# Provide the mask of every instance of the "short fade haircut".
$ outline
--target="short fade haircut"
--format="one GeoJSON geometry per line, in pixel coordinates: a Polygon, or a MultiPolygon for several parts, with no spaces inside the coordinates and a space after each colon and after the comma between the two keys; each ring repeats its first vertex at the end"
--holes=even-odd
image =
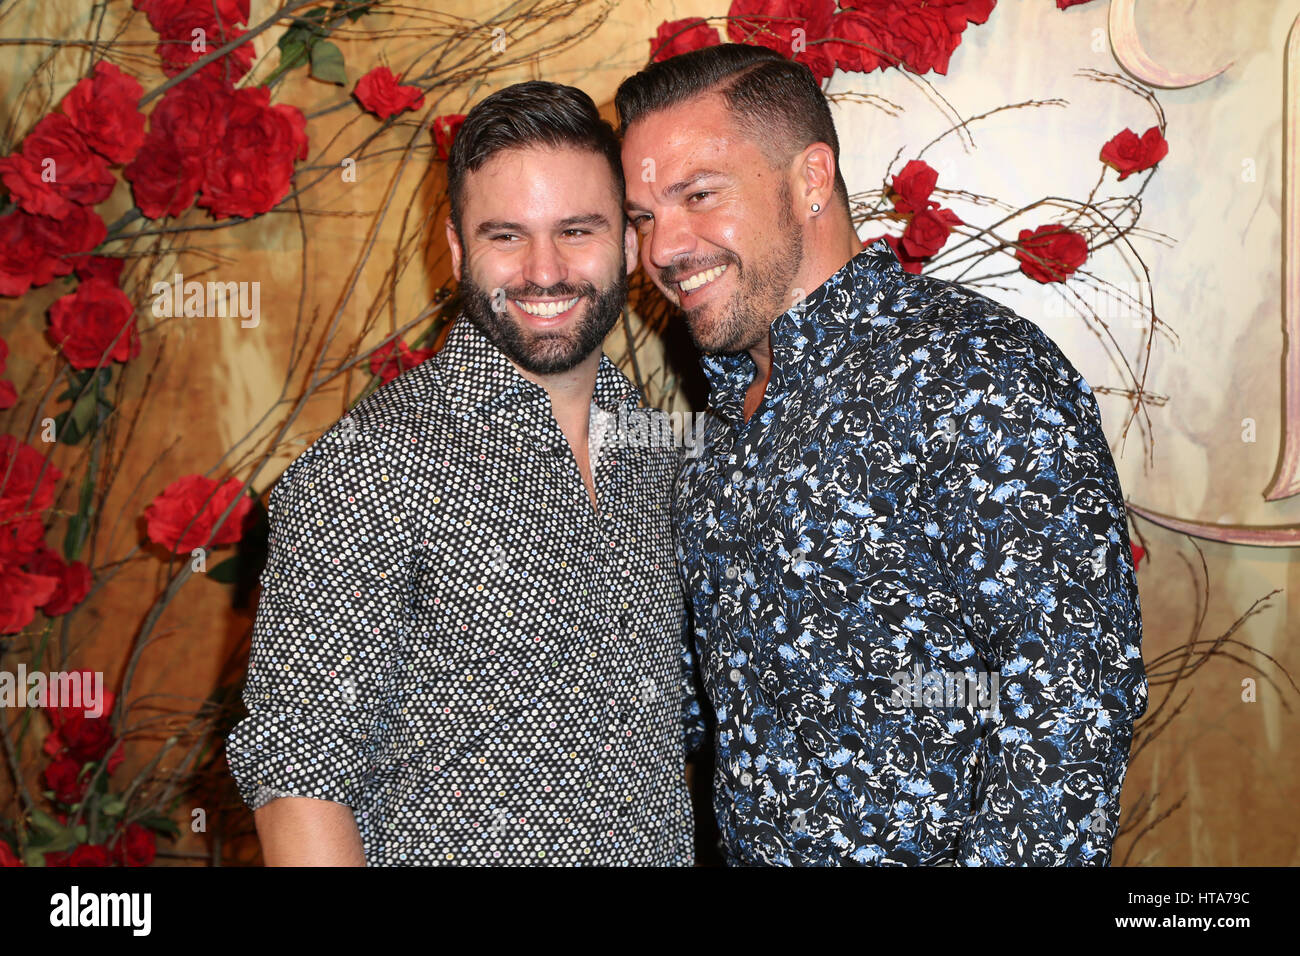
{"type": "Polygon", "coordinates": [[[835,193],[848,211],[848,192],[839,167],[839,143],[827,99],[808,67],[765,47],[730,43],[703,48],[654,63],[623,81],[617,91],[615,101],[620,123],[620,136],[644,116],[705,94],[720,93],[742,132],[756,143],[775,168],[787,163],[796,153],[820,141],[830,146],[836,161],[835,193]],[[783,156],[776,151],[783,145],[788,147],[783,156]]]}
{"type": "Polygon", "coordinates": [[[471,109],[453,141],[447,164],[451,222],[459,232],[465,178],[469,172],[478,170],[493,156],[502,151],[540,146],[556,148],[569,147],[602,154],[608,162],[615,184],[617,204],[626,224],[623,202],[625,187],[618,139],[611,125],[601,117],[592,99],[580,89],[547,81],[527,81],[510,86],[490,95],[471,109]]]}

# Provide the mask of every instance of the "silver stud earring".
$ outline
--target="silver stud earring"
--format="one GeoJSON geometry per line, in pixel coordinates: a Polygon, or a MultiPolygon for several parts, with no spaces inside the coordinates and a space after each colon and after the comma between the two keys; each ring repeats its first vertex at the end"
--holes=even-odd
{"type": "Polygon", "coordinates": [[[811,207],[812,212],[816,213],[820,211],[821,207],[818,203],[813,203],[811,207]]]}

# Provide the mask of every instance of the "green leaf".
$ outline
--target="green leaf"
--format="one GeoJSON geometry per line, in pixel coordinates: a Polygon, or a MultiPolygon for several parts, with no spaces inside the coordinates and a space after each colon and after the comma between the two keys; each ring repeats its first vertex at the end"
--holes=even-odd
{"type": "Polygon", "coordinates": [[[158,814],[142,817],[139,822],[148,829],[163,833],[175,838],[180,837],[180,830],[177,824],[169,818],[158,814]]]}
{"type": "Polygon", "coordinates": [[[346,14],[351,21],[356,21],[369,12],[374,2],[348,2],[348,0],[343,0],[335,4],[333,10],[336,12],[341,12],[346,10],[346,14]]]}
{"type": "Polygon", "coordinates": [[[346,85],[347,79],[343,56],[338,47],[329,41],[319,41],[311,47],[311,75],[315,78],[328,82],[342,85],[346,85]]]}
{"type": "Polygon", "coordinates": [[[74,830],[74,835],[78,843],[84,843],[88,836],[88,830],[86,825],[80,823],[74,830]]]}
{"type": "Polygon", "coordinates": [[[282,35],[278,44],[281,52],[279,71],[286,72],[305,64],[308,59],[308,46],[305,31],[291,30],[282,35]]]}
{"type": "Polygon", "coordinates": [[[207,573],[208,578],[224,584],[231,584],[236,582],[239,577],[240,556],[236,555],[225,560],[210,569],[207,573]]]}
{"type": "Polygon", "coordinates": [[[41,848],[29,846],[24,855],[24,861],[27,867],[45,867],[44,852],[41,848]]]}
{"type": "Polygon", "coordinates": [[[40,809],[33,809],[31,813],[33,826],[40,831],[51,835],[59,833],[65,830],[65,827],[48,814],[40,809]]]}
{"type": "Polygon", "coordinates": [[[93,390],[87,390],[78,400],[71,410],[71,420],[81,434],[87,433],[95,420],[95,415],[97,400],[97,393],[93,390]]]}
{"type": "Polygon", "coordinates": [[[116,816],[121,815],[125,808],[124,800],[118,795],[112,795],[100,802],[100,809],[103,814],[110,816],[116,816]]]}

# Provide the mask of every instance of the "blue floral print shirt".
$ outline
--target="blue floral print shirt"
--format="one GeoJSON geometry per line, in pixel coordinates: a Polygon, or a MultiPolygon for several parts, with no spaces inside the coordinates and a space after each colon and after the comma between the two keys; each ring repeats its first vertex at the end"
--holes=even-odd
{"type": "Polygon", "coordinates": [[[674,516],[704,687],[716,715],[715,808],[727,861],[734,865],[1108,865],[1135,720],[1147,710],[1139,600],[1120,486],[1091,389],[1047,335],[1007,307],[951,282],[905,273],[884,240],[873,243],[771,327],[773,367],[764,398],[747,423],[741,409],[755,366],[748,354],[704,357],[712,395],[701,450],[681,470],[674,516]]]}

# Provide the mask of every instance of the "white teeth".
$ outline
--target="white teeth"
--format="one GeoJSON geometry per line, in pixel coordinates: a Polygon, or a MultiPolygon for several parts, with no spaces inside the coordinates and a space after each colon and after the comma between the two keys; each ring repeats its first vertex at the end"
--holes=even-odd
{"type": "Polygon", "coordinates": [[[728,267],[724,264],[696,274],[678,283],[682,291],[687,292],[695,290],[720,276],[728,267]]]}
{"type": "Polygon", "coordinates": [[[514,300],[516,305],[524,311],[530,314],[541,317],[552,317],[573,307],[580,300],[576,297],[566,301],[543,303],[531,303],[518,300],[514,300]]]}

